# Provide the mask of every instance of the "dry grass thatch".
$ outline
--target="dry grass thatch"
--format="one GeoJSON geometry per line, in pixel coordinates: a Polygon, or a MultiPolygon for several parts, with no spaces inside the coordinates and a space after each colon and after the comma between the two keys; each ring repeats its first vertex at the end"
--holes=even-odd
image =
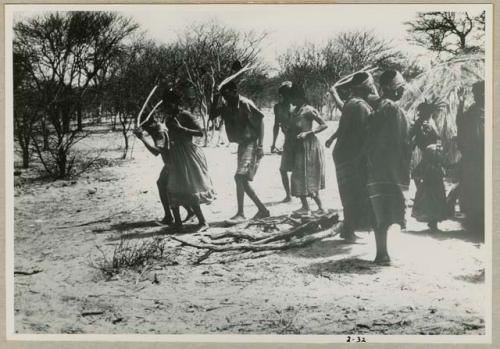
{"type": "MultiPolygon", "coordinates": [[[[465,88],[465,109],[473,103],[473,97],[471,89],[472,84],[480,80],[484,80],[484,55],[462,55],[454,58],[446,62],[434,65],[432,68],[424,72],[408,83],[407,90],[401,102],[403,107],[406,111],[411,122],[418,116],[416,110],[419,104],[426,100],[439,101],[443,103],[444,107],[439,109],[433,116],[436,125],[441,135],[443,147],[446,157],[448,163],[455,163],[459,157],[459,153],[454,138],[457,132],[456,127],[456,118],[459,102],[457,92],[460,88],[465,88]]],[[[417,151],[413,156],[412,165],[418,163],[420,156],[417,151]]]]}

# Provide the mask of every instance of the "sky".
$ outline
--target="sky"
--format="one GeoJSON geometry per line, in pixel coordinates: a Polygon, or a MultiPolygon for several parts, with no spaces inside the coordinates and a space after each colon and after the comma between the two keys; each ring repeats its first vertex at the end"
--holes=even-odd
{"type": "Polygon", "coordinates": [[[171,5],[152,11],[151,9],[140,11],[124,11],[124,13],[133,17],[147,33],[148,36],[160,42],[170,42],[175,40],[177,35],[191,23],[199,23],[209,20],[215,20],[232,28],[243,31],[264,31],[269,34],[263,43],[262,52],[264,60],[272,67],[277,68],[277,57],[290,47],[308,42],[320,44],[340,32],[354,30],[365,30],[372,31],[379,37],[393,41],[396,46],[415,55],[426,53],[426,51],[408,43],[405,22],[415,17],[415,10],[398,6],[385,7],[383,11],[372,6],[304,5],[230,5],[223,8],[203,5],[187,6],[179,6],[171,5]]]}
{"type": "MultiPolygon", "coordinates": [[[[273,68],[278,68],[277,57],[288,48],[308,42],[320,44],[342,31],[359,30],[371,31],[378,37],[392,41],[395,46],[422,61],[431,59],[426,50],[410,43],[405,22],[413,19],[418,11],[445,10],[467,11],[479,14],[482,5],[384,5],[336,5],[332,4],[322,5],[317,4],[301,5],[199,5],[137,5],[125,6],[121,5],[82,7],[54,5],[32,6],[28,9],[35,11],[57,9],[97,9],[117,10],[134,19],[146,33],[147,37],[162,43],[172,42],[188,25],[214,20],[237,30],[246,31],[264,31],[269,34],[263,43],[262,50],[264,61],[273,68]]],[[[31,14],[24,10],[22,17],[31,14]]]]}

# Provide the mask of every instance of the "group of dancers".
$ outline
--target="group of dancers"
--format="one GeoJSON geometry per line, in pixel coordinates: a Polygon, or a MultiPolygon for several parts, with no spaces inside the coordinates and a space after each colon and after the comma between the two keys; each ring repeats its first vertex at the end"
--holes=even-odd
{"type": "MultiPolygon", "coordinates": [[[[413,126],[409,124],[403,110],[397,103],[404,93],[406,83],[401,73],[395,70],[387,70],[379,76],[379,91],[371,74],[367,72],[356,73],[349,84],[350,97],[344,102],[334,87],[331,91],[342,112],[338,128],[326,142],[327,148],[336,140],[333,155],[344,218],[340,228],[340,236],[348,241],[356,240],[355,231],[374,229],[376,245],[375,263],[386,265],[391,263],[387,248],[387,234],[405,227],[405,194],[410,182],[410,161],[414,145],[421,149],[423,156],[414,173],[417,190],[413,212],[416,217],[427,221],[431,229],[436,229],[438,222],[447,216],[447,203],[444,188],[439,135],[432,121],[432,105],[423,102],[418,109],[419,117],[413,126]]],[[[157,114],[134,132],[152,154],[161,155],[164,165],[157,182],[160,197],[164,210],[164,218],[158,223],[183,227],[179,207],[187,209],[187,219],[196,216],[198,221],[197,231],[207,230],[208,225],[200,206],[216,199],[203,150],[193,143],[193,137],[203,136],[203,131],[192,114],[183,108],[183,97],[177,90],[167,89],[163,96],[165,113],[157,114]],[[144,130],[152,137],[145,137],[144,130]]],[[[304,216],[311,214],[308,197],[315,202],[319,214],[324,212],[320,192],[325,186],[325,160],[324,147],[315,135],[328,128],[319,111],[309,104],[303,86],[285,80],[278,89],[280,100],[274,107],[275,120],[271,152],[277,152],[276,141],[280,128],[285,136],[281,158],[280,171],[287,202],[294,196],[300,198],[301,206],[294,214],[304,216]]],[[[264,154],[263,147],[264,131],[263,114],[250,99],[240,95],[235,80],[222,86],[214,97],[209,114],[210,119],[222,118],[229,142],[238,143],[237,166],[235,175],[237,207],[236,214],[226,222],[234,225],[245,221],[244,202],[245,196],[251,199],[258,209],[253,219],[269,218],[270,213],[253,188],[252,183],[264,154]]],[[[471,122],[462,117],[462,124],[471,122]]]]}

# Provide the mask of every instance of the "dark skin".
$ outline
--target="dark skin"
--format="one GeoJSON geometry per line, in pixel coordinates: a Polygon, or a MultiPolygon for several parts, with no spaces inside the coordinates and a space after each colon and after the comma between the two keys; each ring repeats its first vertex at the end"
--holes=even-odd
{"type": "MultiPolygon", "coordinates": [[[[286,193],[286,196],[283,202],[290,202],[292,199],[290,192],[290,184],[288,175],[287,171],[280,169],[280,173],[282,181],[282,183],[286,193]]],[[[275,120],[273,128],[273,140],[271,148],[271,153],[277,152],[276,146],[276,142],[279,132],[281,124],[277,116],[275,114],[275,120]]],[[[280,94],[280,102],[279,102],[282,106],[286,108],[290,108],[291,104],[289,98],[280,94]]]]}
{"type": "MultiPolygon", "coordinates": [[[[380,265],[390,265],[391,261],[390,257],[388,253],[387,244],[387,236],[389,232],[397,233],[401,231],[401,226],[398,224],[392,224],[385,227],[379,227],[374,230],[375,235],[376,249],[377,250],[376,255],[374,262],[380,265]]],[[[405,89],[403,85],[395,90],[382,85],[382,91],[383,97],[396,101],[400,100],[402,97],[405,89]]]]}
{"type": "MultiPolygon", "coordinates": [[[[170,202],[167,194],[163,187],[158,182],[158,189],[160,198],[164,211],[164,217],[162,221],[167,224],[172,224],[173,220],[172,214],[170,210],[170,202]]],[[[143,129],[140,127],[134,130],[134,134],[141,140],[148,150],[151,153],[155,156],[157,156],[161,153],[162,149],[158,148],[151,140],[144,137],[143,129]]],[[[149,126],[144,126],[144,130],[150,134],[154,134],[154,129],[153,125],[157,125],[158,121],[154,119],[153,123],[148,125],[149,126]]]]}
{"type": "MultiPolygon", "coordinates": [[[[166,107],[168,118],[167,116],[166,122],[172,127],[181,132],[191,136],[198,137],[203,136],[203,132],[199,126],[194,129],[188,128],[180,124],[180,123],[177,117],[181,109],[178,103],[168,103],[167,101],[166,107]]],[[[198,231],[206,230],[208,228],[208,224],[204,216],[201,208],[199,204],[195,204],[190,206],[190,207],[196,216],[198,220],[198,231]]],[[[173,206],[172,209],[176,226],[182,227],[182,222],[179,210],[179,206],[173,206]]]]}
{"type": "MultiPolygon", "coordinates": [[[[237,213],[229,220],[238,221],[245,220],[246,218],[244,212],[244,200],[245,194],[250,198],[257,207],[258,211],[254,218],[256,219],[269,216],[269,212],[258,197],[248,179],[245,175],[234,175],[236,185],[237,203],[237,213]]],[[[239,99],[239,95],[236,90],[228,89],[223,89],[221,92],[222,97],[226,100],[229,106],[237,107],[239,99]]],[[[263,158],[263,149],[262,147],[264,135],[264,124],[262,119],[259,124],[257,146],[257,158],[263,158]]],[[[216,105],[219,99],[219,95],[215,95],[213,104],[216,105]]],[[[211,112],[210,119],[215,119],[218,115],[211,112]]]]}
{"type": "MultiPolygon", "coordinates": [[[[315,121],[319,124],[316,128],[309,131],[305,131],[298,134],[297,137],[298,141],[303,140],[307,137],[321,132],[327,129],[328,127],[323,119],[317,115],[313,114],[314,121],[315,121]]],[[[301,196],[300,198],[302,206],[296,213],[308,213],[310,210],[309,204],[306,196],[301,196]]],[[[296,106],[297,110],[301,110],[299,109],[306,104],[306,100],[304,98],[297,96],[298,97],[292,98],[291,103],[296,106]]],[[[320,197],[318,193],[313,199],[317,205],[320,212],[324,211],[320,197]]]]}
{"type": "MultiPolygon", "coordinates": [[[[356,236],[354,230],[348,227],[348,224],[343,224],[341,227],[341,238],[344,238],[345,240],[352,241],[356,240],[356,236]]],[[[361,98],[366,101],[372,90],[368,88],[364,88],[360,87],[361,88],[351,88],[351,96],[361,98]]],[[[342,109],[345,104],[341,99],[334,85],[331,89],[332,94],[336,101],[337,105],[342,109]]],[[[332,145],[333,141],[337,139],[339,134],[339,127],[325,143],[325,146],[328,148],[332,145]]]]}

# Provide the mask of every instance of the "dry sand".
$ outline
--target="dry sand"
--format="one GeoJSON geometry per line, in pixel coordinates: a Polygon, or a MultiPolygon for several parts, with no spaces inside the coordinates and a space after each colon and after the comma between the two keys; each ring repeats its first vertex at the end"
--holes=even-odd
{"type": "MultiPolygon", "coordinates": [[[[483,334],[487,300],[484,273],[487,253],[484,244],[475,242],[456,220],[441,223],[442,233],[430,234],[424,225],[409,218],[407,231],[390,237],[390,248],[394,264],[389,267],[376,267],[371,262],[375,254],[373,233],[361,232],[357,244],[347,244],[336,237],[303,248],[273,253],[267,256],[223,263],[214,255],[199,265],[192,265],[193,257],[202,253],[189,247],[173,248],[179,244],[171,239],[167,230],[154,225],[154,219],[162,217],[155,181],[162,165],[160,158],[153,158],[136,140],[132,159],[94,170],[75,181],[38,182],[16,186],[15,209],[15,271],[39,272],[32,275],[15,274],[15,329],[17,333],[168,334],[363,334],[483,334]],[[110,278],[90,266],[101,258],[97,245],[109,256],[122,239],[131,242],[148,241],[160,237],[171,249],[168,256],[139,271],[126,269],[110,278]]],[[[205,148],[211,174],[218,194],[218,200],[203,209],[216,232],[218,223],[235,213],[234,183],[235,149],[231,147],[205,148]]],[[[287,213],[299,207],[298,200],[288,204],[279,203],[284,196],[279,175],[279,155],[268,155],[264,157],[255,182],[256,190],[274,215],[287,213]]],[[[327,188],[323,193],[325,207],[333,209],[340,208],[331,153],[327,149],[327,188]]],[[[106,142],[111,149],[103,155],[109,159],[119,157],[120,133],[95,135],[81,146],[89,148],[106,142]]],[[[254,215],[255,209],[247,198],[247,216],[254,215]]],[[[329,130],[320,136],[324,139],[333,131],[329,130]]],[[[270,130],[265,141],[270,144],[270,130]]]]}

